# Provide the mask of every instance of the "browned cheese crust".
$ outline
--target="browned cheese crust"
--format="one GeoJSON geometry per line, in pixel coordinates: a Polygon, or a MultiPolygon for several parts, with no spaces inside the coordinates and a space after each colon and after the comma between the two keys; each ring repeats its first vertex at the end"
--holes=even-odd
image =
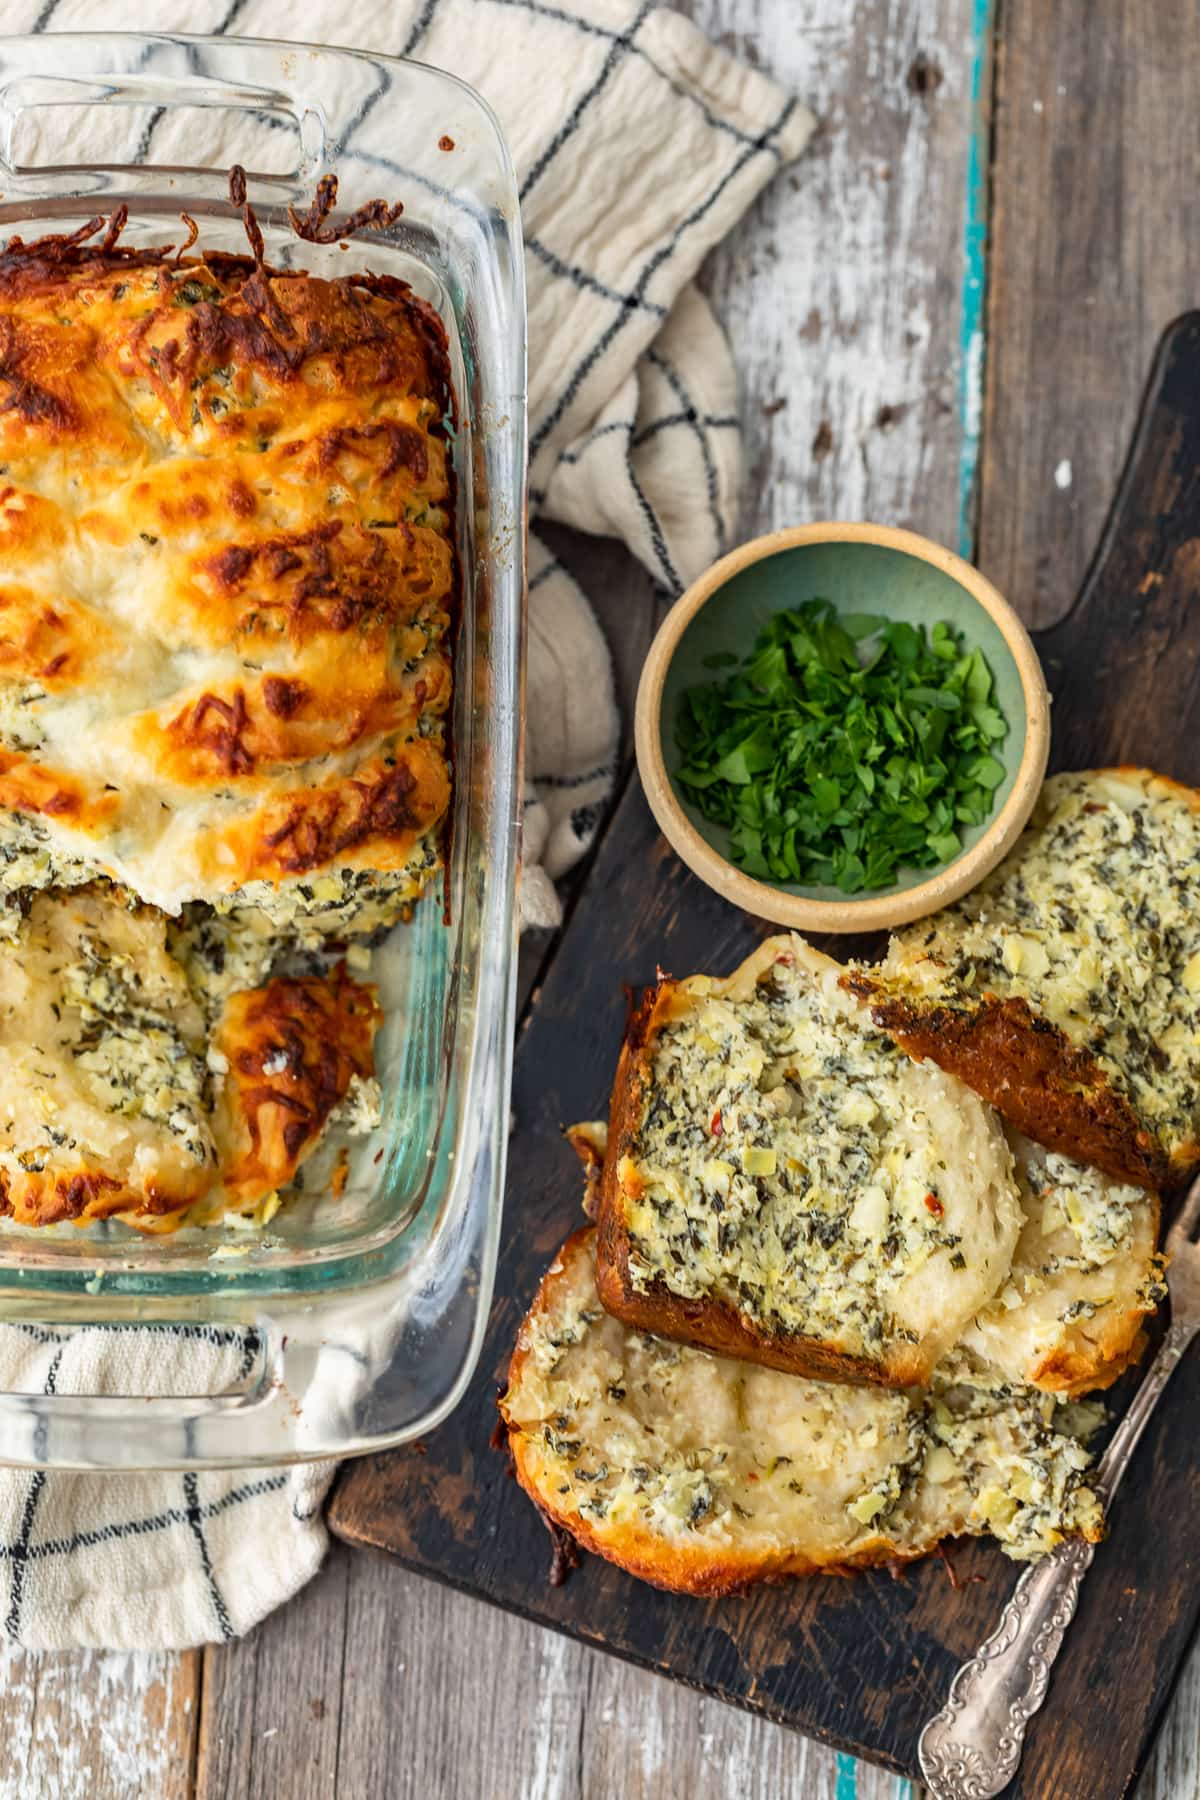
{"type": "Polygon", "coordinates": [[[333,280],[271,270],[225,254],[192,259],[49,239],[0,252],[0,704],[20,693],[22,736],[11,742],[0,718],[0,815],[18,813],[54,848],[169,910],[262,880],[274,885],[319,871],[412,871],[412,899],[437,859],[424,849],[448,814],[450,770],[446,736],[457,581],[446,426],[453,407],[444,330],[434,311],[397,280],[356,274],[333,280]],[[65,709],[88,705],[89,729],[75,730],[65,709]]]}
{"type": "Polygon", "coordinates": [[[286,1185],[316,1143],[332,1111],[345,1096],[354,1077],[365,1080],[373,1074],[373,1038],[382,1018],[373,989],[352,981],[341,964],[331,977],[275,978],[264,987],[230,996],[214,1044],[230,1065],[217,1112],[216,1133],[222,1152],[222,1175],[231,1206],[244,1206],[286,1185]]]}

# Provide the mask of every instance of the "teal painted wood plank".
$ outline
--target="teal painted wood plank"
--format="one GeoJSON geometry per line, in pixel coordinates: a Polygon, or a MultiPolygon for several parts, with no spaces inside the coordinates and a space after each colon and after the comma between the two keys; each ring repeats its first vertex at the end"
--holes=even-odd
{"type": "Polygon", "coordinates": [[[960,554],[970,559],[976,550],[979,457],[982,437],[986,332],[990,111],[990,75],[994,54],[996,0],[974,0],[970,53],[970,84],[971,128],[965,192],[959,346],[959,412],[961,431],[959,458],[959,516],[958,545],[960,554]]]}

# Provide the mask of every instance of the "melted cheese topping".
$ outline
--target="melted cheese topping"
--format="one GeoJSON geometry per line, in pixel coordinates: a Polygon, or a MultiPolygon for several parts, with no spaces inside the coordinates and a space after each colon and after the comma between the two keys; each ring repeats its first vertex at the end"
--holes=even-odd
{"type": "Polygon", "coordinates": [[[668,1585],[681,1556],[744,1580],[754,1561],[767,1573],[790,1551],[821,1567],[882,1545],[896,1554],[919,1554],[950,1534],[992,1532],[1014,1558],[1039,1556],[1070,1533],[1100,1534],[1100,1507],[1085,1478],[1090,1456],[1073,1432],[1097,1423],[960,1356],[938,1367],[928,1394],[829,1384],[792,1376],[630,1330],[602,1311],[594,1280],[594,1233],[582,1233],[561,1251],[522,1327],[503,1408],[521,1470],[552,1517],[580,1527],[619,1561],[630,1556],[668,1585]]]}
{"type": "Polygon", "coordinates": [[[882,972],[912,986],[921,997],[970,1008],[985,994],[1024,1000],[1096,1060],[1115,1088],[1153,1129],[1169,1155],[1200,1135],[1200,815],[1193,792],[1144,772],[1117,770],[1061,775],[1047,781],[1030,826],[1008,858],[979,887],[932,920],[905,928],[894,940],[882,972]]]}
{"type": "Polygon", "coordinates": [[[206,1013],[171,950],[165,916],[99,885],[64,896],[36,895],[0,963],[0,1213],[29,1226],[115,1217],[148,1230],[179,1221],[185,1211],[199,1223],[257,1205],[286,1187],[338,1110],[347,1131],[368,1130],[376,1120],[371,1044],[380,1018],[373,991],[338,970],[327,976],[275,979],[262,987],[230,994],[219,1007],[210,1046],[206,1013]]]}
{"type": "Polygon", "coordinates": [[[191,900],[262,907],[281,926],[321,905],[295,890],[329,880],[336,890],[382,873],[391,918],[420,891],[439,861],[438,840],[451,795],[444,726],[452,688],[448,639],[455,575],[442,410],[448,399],[443,342],[437,319],[398,282],[254,275],[234,259],[181,265],[114,253],[40,258],[32,249],[0,257],[0,893],[106,876],[173,914],[191,900]]]}
{"type": "Polygon", "coordinates": [[[930,1366],[994,1292],[1009,1265],[1021,1221],[1010,1157],[995,1116],[963,1085],[930,1065],[915,1064],[872,1026],[868,1009],[838,988],[839,968],[797,939],[778,939],[753,960],[757,973],[720,984],[700,978],[681,985],[652,1041],[645,1099],[632,1144],[618,1166],[632,1282],[644,1291],[656,1283],[689,1300],[712,1295],[770,1334],[800,1334],[852,1355],[884,1359],[898,1345],[919,1345],[930,1366]]]}

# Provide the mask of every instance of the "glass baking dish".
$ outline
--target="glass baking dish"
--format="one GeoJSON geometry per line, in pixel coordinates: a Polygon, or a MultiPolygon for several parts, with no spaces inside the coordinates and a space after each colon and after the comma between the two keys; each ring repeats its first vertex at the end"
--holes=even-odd
{"type": "Polygon", "coordinates": [[[315,1180],[261,1232],[231,1224],[147,1238],[122,1225],[0,1230],[0,1320],[64,1329],[151,1323],[231,1327],[247,1332],[249,1373],[235,1392],[187,1397],[0,1393],[0,1462],[66,1468],[213,1467],[339,1456],[387,1446],[430,1429],[457,1401],[476,1358],[491,1291],[503,1185],[513,1020],[523,693],[525,462],[525,315],[518,199],[511,165],[494,116],[477,94],[444,73],[399,59],[279,42],[97,32],[0,39],[0,239],[72,230],[93,215],[128,206],[124,244],[184,240],[183,212],[197,221],[202,247],[246,252],[245,228],[227,200],[229,164],[243,163],[270,264],[331,275],[365,268],[401,277],[437,308],[448,332],[459,415],[453,434],[462,589],[453,721],[455,781],[447,900],[436,883],[373,958],[387,1018],[376,1047],[385,1126],[353,1150],[345,1193],[334,1203],[315,1180]],[[325,245],[301,241],[288,223],[288,205],[306,213],[320,174],[339,176],[338,217],[374,198],[403,201],[403,215],[388,229],[325,245]]]}

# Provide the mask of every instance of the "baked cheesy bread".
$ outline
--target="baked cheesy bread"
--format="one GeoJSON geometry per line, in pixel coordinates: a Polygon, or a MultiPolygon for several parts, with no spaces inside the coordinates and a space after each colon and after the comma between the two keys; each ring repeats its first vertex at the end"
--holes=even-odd
{"type": "Polygon", "coordinates": [[[979,887],[936,916],[898,932],[882,965],[850,972],[846,985],[870,1002],[875,1020],[909,1051],[963,1078],[1028,1135],[1049,1147],[1141,1186],[1176,1185],[1200,1162],[1200,794],[1148,771],[1124,768],[1059,775],[1047,781],[1029,826],[1010,855],[979,887]]]}
{"type": "Polygon", "coordinates": [[[1143,1352],[1145,1321],[1165,1296],[1164,1261],[1157,1251],[1160,1203],[1155,1193],[1123,1183],[1033,1143],[1010,1127],[1006,1130],[1012,1147],[1024,1221],[1008,1275],[962,1336],[961,1343],[1011,1379],[1051,1392],[1076,1396],[1108,1386],[1143,1352]]]}
{"type": "MultiPolygon", "coordinates": [[[[239,1212],[265,1220],[335,1116],[359,1131],[379,1121],[372,1046],[380,1015],[373,989],[294,951],[315,952],[394,923],[439,869],[451,791],[448,734],[457,579],[447,429],[454,414],[445,334],[435,313],[398,280],[358,274],[330,280],[267,269],[253,219],[244,208],[254,259],[122,248],[120,213],[97,245],[98,220],[72,236],[10,243],[0,256],[0,999],[0,1213],[28,1226],[115,1217],[149,1231],[239,1212]]],[[[310,223],[320,226],[336,189],[323,182],[310,223]]]]}
{"type": "Polygon", "coordinates": [[[276,978],[261,989],[230,995],[209,1034],[205,1015],[168,947],[163,914],[99,886],[35,897],[0,960],[0,1216],[33,1226],[116,1217],[146,1229],[253,1208],[287,1185],[346,1096],[372,1083],[371,1046],[379,1015],[373,991],[349,979],[343,970],[303,979],[276,978]]]}
{"type": "Polygon", "coordinates": [[[206,1102],[205,1021],[179,966],[166,951],[164,917],[151,909],[123,904],[112,892],[84,889],[65,896],[38,894],[0,958],[0,1213],[30,1226],[130,1212],[172,1213],[202,1198],[216,1178],[217,1152],[206,1102]]]}
{"type": "Polygon", "coordinates": [[[1076,1434],[1097,1423],[1094,1410],[1061,1403],[1007,1380],[961,1353],[936,1369],[929,1390],[900,1391],[819,1383],[632,1330],[604,1311],[595,1280],[595,1231],[581,1231],[568,1241],[548,1271],[519,1335],[500,1406],[518,1479],[545,1516],[585,1546],[652,1584],[680,1592],[720,1595],[756,1581],[914,1558],[955,1535],[992,1533],[1013,1558],[1037,1557],[1071,1534],[1097,1541],[1103,1530],[1101,1507],[1087,1479],[1090,1456],[1076,1434]]]}
{"type": "Polygon", "coordinates": [[[922,1381],[997,1291],[1010,1267],[1023,1221],[1011,1157],[996,1115],[959,1082],[904,1055],[839,984],[840,967],[793,935],[769,940],[728,980],[661,981],[630,1024],[613,1091],[609,1139],[600,1186],[598,1282],[604,1305],[626,1323],[796,1373],[905,1385],[922,1381]]]}
{"type": "Polygon", "coordinates": [[[237,257],[188,260],[46,240],[0,255],[0,888],[6,893],[107,877],[171,914],[190,901],[262,909],[279,927],[345,931],[368,908],[368,926],[396,916],[435,870],[451,790],[445,724],[451,689],[449,637],[456,583],[445,423],[450,402],[444,334],[434,312],[395,279],[276,274],[237,257]]]}
{"type": "MultiPolygon", "coordinates": [[[[1112,1178],[1037,1145],[1007,1126],[1023,1220],[1013,1258],[999,1289],[965,1328],[960,1343],[1012,1381],[1064,1396],[1079,1396],[1109,1386],[1141,1354],[1145,1344],[1144,1322],[1165,1296],[1164,1259],[1157,1249],[1160,1210],[1158,1194],[1115,1182],[1112,1178]]],[[[569,1127],[566,1134],[586,1173],[584,1212],[596,1219],[609,1133],[605,1122],[592,1121],[569,1127]]]]}

